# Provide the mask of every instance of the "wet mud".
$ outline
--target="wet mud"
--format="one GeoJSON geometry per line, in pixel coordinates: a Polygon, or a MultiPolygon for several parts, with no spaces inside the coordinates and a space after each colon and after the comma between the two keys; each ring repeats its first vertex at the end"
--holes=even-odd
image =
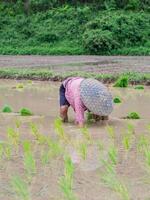
{"type": "MultiPolygon", "coordinates": [[[[74,123],[74,113],[70,107],[69,114],[69,122],[63,125],[66,134],[70,139],[71,143],[67,143],[64,147],[68,153],[70,155],[75,166],[75,170],[73,187],[73,191],[79,200],[117,200],[121,199],[118,194],[101,183],[101,173],[103,170],[103,164],[102,159],[107,160],[109,147],[112,146],[112,139],[108,132],[108,127],[112,127],[115,135],[114,143],[118,151],[118,160],[116,168],[117,173],[120,178],[126,185],[130,193],[131,200],[146,200],[150,199],[150,185],[145,180],[146,177],[150,184],[150,176],[148,177],[143,163],[143,159],[137,150],[137,144],[141,134],[149,135],[148,125],[150,124],[150,108],[149,104],[150,100],[150,88],[146,86],[144,90],[136,90],[132,87],[125,89],[121,89],[115,88],[110,85],[109,88],[114,97],[118,96],[122,99],[122,103],[114,105],[114,110],[110,116],[108,121],[102,121],[90,124],[87,124],[88,129],[92,142],[88,144],[86,159],[83,159],[75,144],[80,143],[84,138],[82,131],[74,123]],[[122,140],[123,134],[127,132],[129,126],[134,127],[134,131],[132,144],[128,154],[126,152],[122,144],[122,140]],[[129,112],[138,112],[141,118],[138,120],[131,120],[123,119],[129,112]],[[103,144],[103,148],[102,155],[100,152],[100,144],[103,144]]],[[[55,139],[57,136],[54,127],[54,121],[59,115],[59,96],[58,94],[60,83],[33,81],[35,82],[21,81],[0,80],[0,109],[6,104],[11,106],[13,110],[13,113],[0,113],[0,142],[7,140],[7,129],[15,127],[17,122],[20,122],[19,132],[20,132],[22,140],[29,139],[33,141],[33,136],[30,127],[31,122],[36,124],[40,132],[55,139]],[[23,107],[28,107],[35,115],[24,117],[19,115],[19,110],[23,107]],[[16,86],[20,81],[25,86],[21,89],[17,89],[16,86]]],[[[36,147],[34,151],[36,158],[37,172],[30,185],[31,196],[32,200],[60,200],[64,199],[59,187],[59,179],[63,174],[63,156],[54,159],[48,164],[43,167],[38,156],[40,149],[36,147]]],[[[24,177],[24,169],[22,161],[22,154],[20,149],[20,156],[14,158],[10,160],[0,161],[0,199],[11,200],[14,198],[14,193],[11,188],[10,181],[13,174],[18,174],[24,177]]]]}

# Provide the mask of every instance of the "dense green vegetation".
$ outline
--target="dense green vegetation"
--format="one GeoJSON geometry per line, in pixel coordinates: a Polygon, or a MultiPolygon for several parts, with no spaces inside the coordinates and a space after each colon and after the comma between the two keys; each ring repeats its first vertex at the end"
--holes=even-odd
{"type": "Polygon", "coordinates": [[[24,0],[26,1],[18,0],[6,0],[0,2],[0,54],[78,54],[87,54],[108,55],[112,54],[137,55],[150,55],[150,0],[105,0],[81,1],[35,0],[24,0]]]}

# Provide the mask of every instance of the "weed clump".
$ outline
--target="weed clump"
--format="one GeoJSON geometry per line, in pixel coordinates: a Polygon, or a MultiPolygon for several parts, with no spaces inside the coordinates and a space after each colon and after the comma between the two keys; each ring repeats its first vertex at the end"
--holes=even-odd
{"type": "Polygon", "coordinates": [[[11,113],[12,112],[12,108],[8,105],[4,105],[3,109],[2,107],[2,112],[7,113],[11,113]]]}
{"type": "Polygon", "coordinates": [[[114,103],[121,103],[121,99],[119,97],[115,97],[113,100],[114,103]]]}
{"type": "Polygon", "coordinates": [[[140,119],[140,115],[139,114],[135,112],[131,112],[131,114],[130,112],[126,118],[129,119],[140,119]]]}
{"type": "Polygon", "coordinates": [[[138,85],[134,87],[136,88],[135,89],[143,90],[144,88],[144,86],[142,85],[138,85]]]}
{"type": "Polygon", "coordinates": [[[23,116],[29,116],[33,115],[33,114],[30,110],[26,108],[22,108],[20,111],[20,115],[23,116]]]}
{"type": "Polygon", "coordinates": [[[123,76],[119,78],[114,85],[114,87],[122,87],[123,88],[128,87],[128,85],[129,81],[127,76],[123,76]]]}

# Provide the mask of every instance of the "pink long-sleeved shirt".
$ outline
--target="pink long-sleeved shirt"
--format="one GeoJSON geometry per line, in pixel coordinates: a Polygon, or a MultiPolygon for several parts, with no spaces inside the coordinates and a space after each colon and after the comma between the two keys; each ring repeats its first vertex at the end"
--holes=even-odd
{"type": "Polygon", "coordinates": [[[80,95],[80,85],[82,81],[83,80],[85,79],[78,77],[72,77],[74,78],[69,78],[64,81],[63,84],[66,90],[65,91],[65,96],[67,100],[73,109],[74,109],[75,113],[76,122],[79,123],[83,123],[84,121],[84,112],[86,109],[86,108],[81,100],[80,95]]]}

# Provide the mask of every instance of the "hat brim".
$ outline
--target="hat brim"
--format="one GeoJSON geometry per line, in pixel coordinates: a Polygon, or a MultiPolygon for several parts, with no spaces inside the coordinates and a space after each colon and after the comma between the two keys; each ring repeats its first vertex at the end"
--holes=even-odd
{"type": "Polygon", "coordinates": [[[100,82],[94,79],[85,79],[81,82],[80,89],[80,93],[81,99],[83,103],[86,107],[89,110],[93,113],[97,115],[103,116],[107,116],[112,112],[113,108],[113,99],[111,94],[108,90],[107,87],[100,82]]]}

